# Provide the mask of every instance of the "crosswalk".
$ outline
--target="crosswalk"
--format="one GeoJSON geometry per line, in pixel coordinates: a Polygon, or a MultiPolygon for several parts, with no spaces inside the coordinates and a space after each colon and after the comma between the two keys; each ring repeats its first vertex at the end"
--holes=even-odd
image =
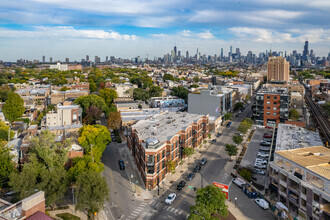
{"type": "Polygon", "coordinates": [[[224,183],[227,179],[229,176],[230,175],[225,172],[223,177],[221,179],[222,182],[224,183]]]}
{"type": "Polygon", "coordinates": [[[148,206],[148,203],[144,202],[142,203],[129,215],[127,219],[135,219],[140,215],[142,210],[144,209],[147,204],[148,206]]]}

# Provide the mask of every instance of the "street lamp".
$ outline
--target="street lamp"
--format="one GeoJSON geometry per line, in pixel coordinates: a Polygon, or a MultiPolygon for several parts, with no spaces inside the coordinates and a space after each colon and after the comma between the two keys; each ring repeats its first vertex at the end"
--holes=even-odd
{"type": "Polygon", "coordinates": [[[237,197],[235,197],[235,209],[237,206],[236,205],[237,197]]]}

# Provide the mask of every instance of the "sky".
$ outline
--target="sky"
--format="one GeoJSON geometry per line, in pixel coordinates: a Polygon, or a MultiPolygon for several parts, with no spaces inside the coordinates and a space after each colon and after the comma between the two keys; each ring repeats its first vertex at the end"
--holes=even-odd
{"type": "Polygon", "coordinates": [[[39,59],[45,54],[47,60],[51,57],[55,60],[64,60],[67,56],[71,61],[75,60],[79,61],[88,54],[93,60],[97,54],[103,61],[107,55],[125,58],[139,57],[152,59],[171,52],[175,44],[184,56],[187,50],[191,56],[196,55],[197,47],[200,53],[209,55],[220,54],[220,50],[224,47],[224,55],[228,54],[231,44],[234,50],[239,47],[243,55],[252,50],[256,55],[269,49],[291,53],[295,49],[301,54],[305,40],[309,40],[309,49],[313,49],[317,56],[327,56],[330,51],[330,0],[181,0],[6,0],[1,0],[0,5],[0,60],[7,61],[15,61],[20,58],[32,60],[39,59]]]}

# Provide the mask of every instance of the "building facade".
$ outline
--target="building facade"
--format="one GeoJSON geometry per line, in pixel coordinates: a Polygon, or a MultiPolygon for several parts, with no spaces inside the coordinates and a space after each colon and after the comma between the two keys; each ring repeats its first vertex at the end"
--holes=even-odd
{"type": "Polygon", "coordinates": [[[256,94],[253,107],[254,115],[257,125],[269,126],[271,127],[276,126],[280,123],[284,123],[288,119],[289,115],[289,101],[290,101],[288,92],[286,88],[263,88],[256,94]]]}
{"type": "Polygon", "coordinates": [[[302,219],[314,220],[319,219],[330,219],[330,150],[322,146],[317,146],[311,147],[279,151],[275,152],[275,156],[274,161],[269,164],[269,177],[271,197],[280,202],[286,206],[291,217],[302,217],[302,219]]]}
{"type": "Polygon", "coordinates": [[[281,57],[269,57],[267,65],[267,80],[270,81],[274,81],[272,80],[279,81],[284,81],[288,82],[289,80],[289,63],[285,58],[281,57]]]}
{"type": "Polygon", "coordinates": [[[156,115],[149,119],[141,120],[131,127],[131,131],[128,137],[127,144],[132,153],[145,185],[148,190],[155,188],[159,183],[165,179],[168,173],[169,175],[168,162],[172,161],[176,167],[179,161],[184,157],[184,148],[195,148],[201,144],[202,144],[203,140],[208,137],[209,127],[209,120],[208,115],[203,115],[191,114],[183,112],[181,113],[167,112],[167,113],[156,115]]]}

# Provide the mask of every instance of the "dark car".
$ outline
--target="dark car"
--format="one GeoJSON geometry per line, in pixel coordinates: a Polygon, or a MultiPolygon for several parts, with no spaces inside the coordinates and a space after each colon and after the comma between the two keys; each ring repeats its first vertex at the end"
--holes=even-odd
{"type": "Polygon", "coordinates": [[[125,168],[124,161],[122,160],[118,160],[120,170],[124,170],[125,168]]]}
{"type": "Polygon", "coordinates": [[[182,190],[184,187],[186,183],[186,182],[182,180],[183,181],[180,181],[177,187],[177,190],[182,190]]]}
{"type": "Polygon", "coordinates": [[[190,181],[194,178],[195,174],[194,173],[190,173],[187,177],[186,180],[190,181]]]}
{"type": "Polygon", "coordinates": [[[206,158],[202,158],[200,162],[200,165],[205,165],[207,163],[207,159],[206,158]]]}
{"type": "Polygon", "coordinates": [[[211,143],[214,144],[216,143],[216,139],[213,139],[211,143]]]}
{"type": "Polygon", "coordinates": [[[228,122],[227,126],[225,127],[230,127],[232,123],[233,122],[228,122]]]}
{"type": "Polygon", "coordinates": [[[219,131],[216,136],[216,137],[220,137],[221,135],[221,133],[219,131]]]}
{"type": "Polygon", "coordinates": [[[196,166],[193,171],[195,172],[199,172],[201,170],[201,166],[200,165],[196,165],[196,166]]]}

